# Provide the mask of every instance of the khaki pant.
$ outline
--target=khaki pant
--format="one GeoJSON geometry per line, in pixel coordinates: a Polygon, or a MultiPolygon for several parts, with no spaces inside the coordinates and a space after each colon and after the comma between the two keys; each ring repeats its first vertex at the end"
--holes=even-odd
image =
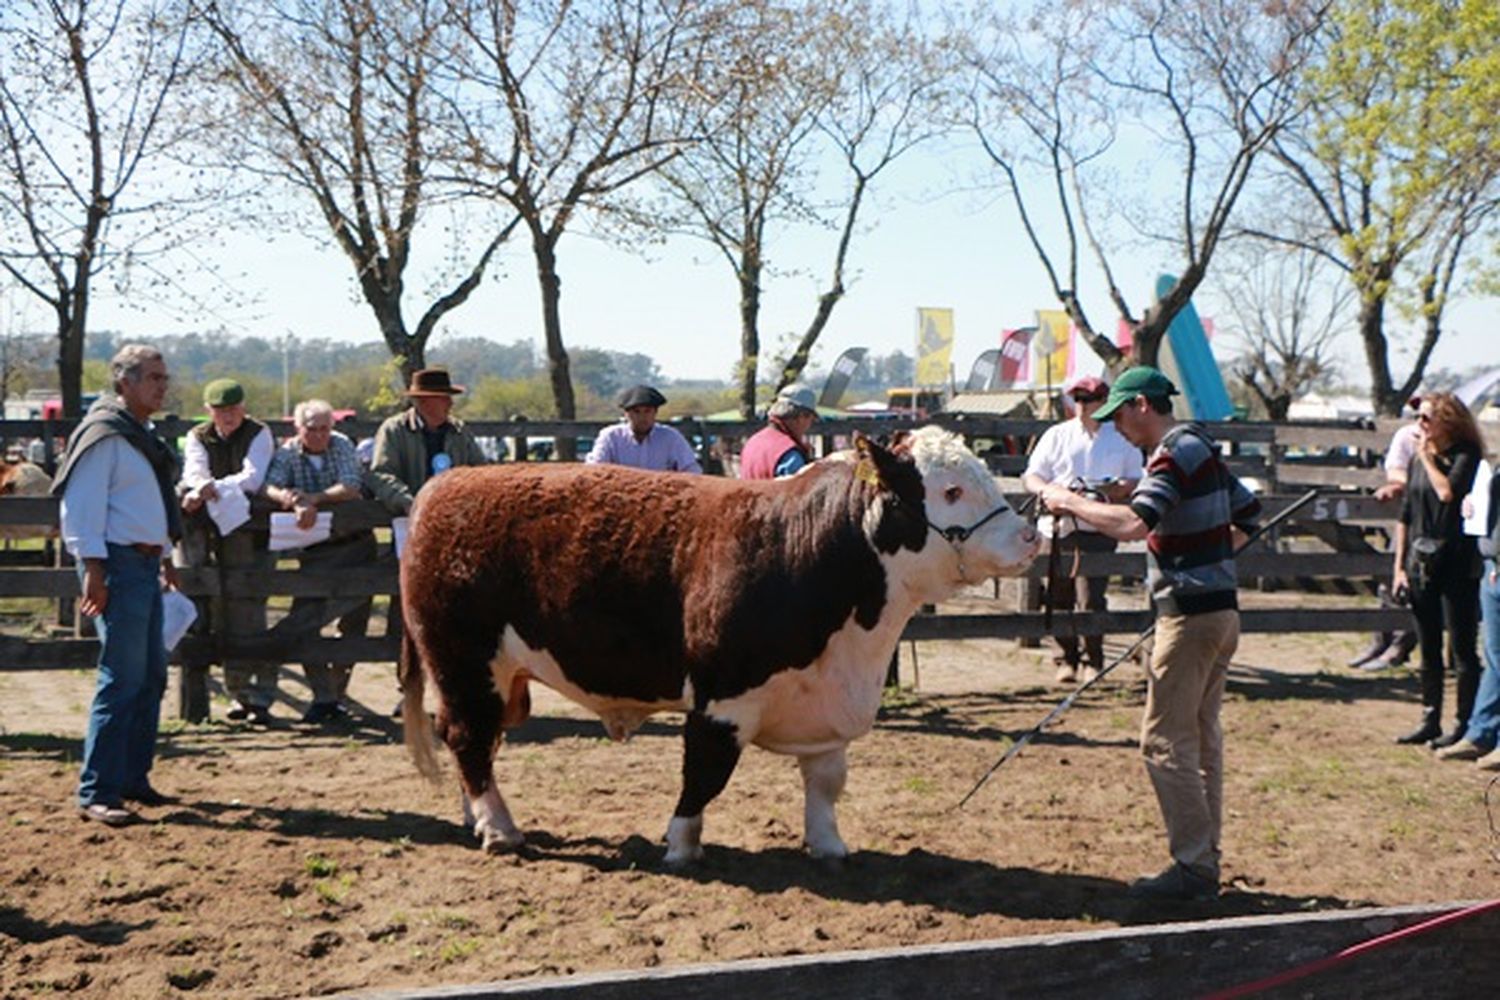
{"type": "MultiPolygon", "coordinates": [[[[374,534],[366,532],[355,536],[346,536],[302,550],[299,559],[300,569],[326,573],[331,570],[368,567],[376,560],[377,550],[374,534]]],[[[329,704],[341,701],[346,692],[354,662],[335,663],[311,661],[303,664],[314,703],[329,704]]],[[[296,597],[282,627],[298,630],[319,625],[326,620],[329,599],[318,597],[296,597]]],[[[365,599],[336,620],[341,637],[362,637],[366,635],[373,601],[365,599]]]]}
{"type": "Polygon", "coordinates": [[[1167,830],[1171,857],[1197,872],[1217,879],[1222,815],[1223,743],[1220,712],[1229,663],[1238,645],[1240,626],[1238,610],[1226,610],[1194,615],[1162,615],[1157,617],[1141,743],[1146,769],[1154,787],[1167,830]]]}

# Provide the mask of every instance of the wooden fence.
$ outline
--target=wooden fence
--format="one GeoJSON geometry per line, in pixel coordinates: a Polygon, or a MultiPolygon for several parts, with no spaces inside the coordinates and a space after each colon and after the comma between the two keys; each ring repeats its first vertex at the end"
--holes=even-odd
{"type": "MultiPolygon", "coordinates": [[[[1284,539],[1302,532],[1338,544],[1344,535],[1360,541],[1362,551],[1278,551],[1275,539],[1239,558],[1239,574],[1247,585],[1265,580],[1376,579],[1390,575],[1390,555],[1361,540],[1390,523],[1396,505],[1378,502],[1358,490],[1383,480],[1375,460],[1388,438],[1390,427],[1273,425],[1227,423],[1209,429],[1233,451],[1230,462],[1274,491],[1262,499],[1271,517],[1309,486],[1325,487],[1328,493],[1292,516],[1278,532],[1284,539]]],[[[257,636],[189,635],[173,654],[176,661],[188,666],[180,703],[186,717],[197,718],[208,710],[202,666],[232,656],[282,660],[395,661],[399,642],[395,633],[347,639],[323,638],[315,626],[295,631],[277,625],[257,636]]],[[[397,563],[387,544],[375,562],[360,569],[323,573],[288,568],[260,571],[183,570],[182,586],[188,596],[329,597],[326,623],[361,598],[397,593],[397,563]]],[[[911,640],[1005,638],[1034,642],[1050,631],[1023,584],[1009,608],[985,614],[923,614],[912,620],[903,637],[911,640]]],[[[1275,632],[1363,631],[1397,627],[1406,619],[1403,611],[1371,607],[1305,608],[1292,591],[1286,606],[1243,612],[1244,631],[1275,632]]],[[[70,612],[59,614],[62,636],[47,638],[0,635],[0,669],[81,669],[96,662],[98,642],[68,629],[70,612]]],[[[1027,441],[1047,426],[1044,422],[946,416],[937,421],[964,435],[1001,477],[1019,474],[1027,441]]],[[[47,598],[67,609],[79,591],[76,571],[60,553],[54,565],[43,565],[34,551],[0,565],[0,598],[47,598]]],[[[588,436],[605,423],[471,422],[474,433],[510,439],[513,454],[528,455],[537,437],[588,436]]],[[[1051,625],[1080,635],[1138,633],[1150,625],[1148,610],[1069,614],[1051,625]]],[[[53,498],[0,498],[0,525],[56,525],[58,505],[53,498]]],[[[372,500],[333,507],[335,536],[389,525],[389,514],[372,500]]],[[[1084,554],[1078,575],[1142,575],[1141,553],[1084,554]]],[[[722,439],[754,432],[756,424],[685,421],[678,424],[707,455],[722,439]]],[[[856,429],[879,435],[911,424],[880,419],[824,422],[820,427],[825,448],[856,429]]],[[[64,435],[71,425],[63,422],[0,422],[0,439],[64,435]]],[[[161,427],[170,440],[191,425],[164,420],[161,427]]],[[[346,423],[340,427],[354,437],[373,430],[374,424],[346,423]]],[[[1026,577],[1035,582],[1047,573],[1047,561],[1040,559],[1026,577]]]]}

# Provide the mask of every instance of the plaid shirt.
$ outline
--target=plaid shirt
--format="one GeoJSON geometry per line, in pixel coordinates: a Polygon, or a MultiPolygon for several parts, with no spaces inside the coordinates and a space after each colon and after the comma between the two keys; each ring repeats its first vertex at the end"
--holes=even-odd
{"type": "Polygon", "coordinates": [[[362,470],[354,444],[346,435],[336,431],[331,436],[328,448],[323,454],[322,469],[316,468],[303,451],[301,441],[295,437],[278,449],[272,459],[265,481],[266,485],[291,488],[303,493],[323,492],[337,483],[343,483],[356,490],[362,489],[362,470]]]}

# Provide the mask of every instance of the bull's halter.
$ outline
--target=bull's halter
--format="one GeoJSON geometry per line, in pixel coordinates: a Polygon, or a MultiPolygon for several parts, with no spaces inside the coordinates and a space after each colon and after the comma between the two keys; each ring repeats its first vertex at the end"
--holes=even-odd
{"type": "MultiPolygon", "coordinates": [[[[1003,502],[970,526],[965,527],[961,525],[951,525],[945,528],[937,525],[925,515],[925,504],[920,516],[928,528],[950,543],[958,558],[958,568],[961,581],[967,584],[975,582],[968,579],[964,562],[962,545],[977,531],[994,518],[1011,509],[1007,503],[1003,502]]],[[[891,494],[898,505],[907,506],[898,495],[891,494]]]]}

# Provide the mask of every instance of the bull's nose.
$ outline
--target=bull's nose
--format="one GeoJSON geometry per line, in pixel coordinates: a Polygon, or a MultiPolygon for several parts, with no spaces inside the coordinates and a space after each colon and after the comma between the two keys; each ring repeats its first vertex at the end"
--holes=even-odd
{"type": "Polygon", "coordinates": [[[1040,536],[1033,526],[1028,524],[1021,533],[1021,539],[1024,544],[1030,546],[1039,544],[1040,540],[1040,536]]]}

